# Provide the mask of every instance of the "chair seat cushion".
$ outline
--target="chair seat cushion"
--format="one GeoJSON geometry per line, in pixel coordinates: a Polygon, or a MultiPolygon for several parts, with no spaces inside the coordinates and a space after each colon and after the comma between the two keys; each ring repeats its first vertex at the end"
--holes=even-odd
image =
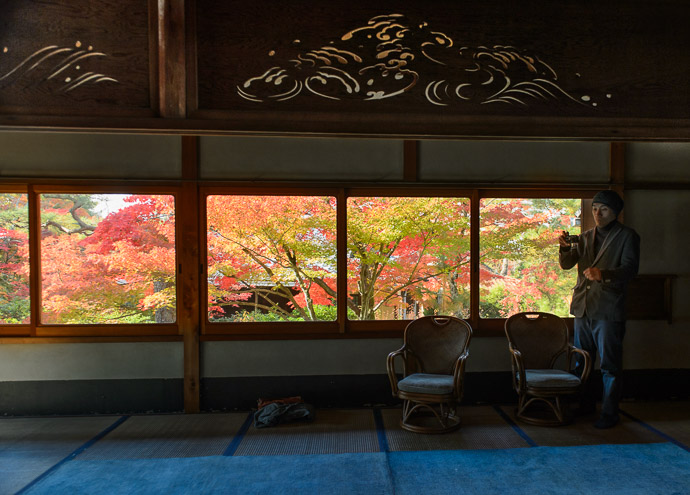
{"type": "Polygon", "coordinates": [[[437,395],[450,394],[454,392],[454,377],[450,375],[429,374],[423,373],[417,373],[408,376],[398,382],[398,388],[402,391],[413,393],[433,394],[437,395]]]}
{"type": "Polygon", "coordinates": [[[525,374],[526,382],[527,386],[537,388],[576,388],[580,386],[581,380],[573,374],[563,370],[555,369],[526,369],[525,374]]]}

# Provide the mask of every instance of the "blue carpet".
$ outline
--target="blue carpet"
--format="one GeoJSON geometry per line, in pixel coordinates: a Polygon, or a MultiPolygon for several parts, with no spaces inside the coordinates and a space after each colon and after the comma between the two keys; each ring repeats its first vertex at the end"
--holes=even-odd
{"type": "Polygon", "coordinates": [[[190,458],[90,461],[73,460],[63,464],[21,493],[34,494],[245,494],[366,494],[426,495],[449,494],[555,494],[656,495],[690,494],[690,453],[670,443],[634,445],[607,445],[576,447],[543,447],[496,450],[433,451],[285,456],[219,456],[190,458]]]}
{"type": "Polygon", "coordinates": [[[485,495],[504,494],[549,495],[553,494],[655,495],[690,495],[690,453],[672,444],[605,445],[574,447],[545,447],[492,450],[410,452],[391,453],[389,461],[394,474],[396,495],[419,494],[432,495],[469,493],[485,495]]]}
{"type": "Polygon", "coordinates": [[[297,456],[221,456],[186,458],[94,461],[73,461],[66,463],[53,473],[23,492],[30,495],[41,494],[106,494],[110,495],[157,494],[175,495],[180,494],[263,494],[297,495],[318,494],[376,495],[391,493],[392,484],[388,471],[385,454],[371,453],[354,454],[309,455],[297,456]]]}

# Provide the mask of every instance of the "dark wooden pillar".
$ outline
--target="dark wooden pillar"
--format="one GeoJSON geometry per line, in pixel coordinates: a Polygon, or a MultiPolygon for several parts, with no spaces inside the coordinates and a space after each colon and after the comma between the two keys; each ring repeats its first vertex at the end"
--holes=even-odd
{"type": "Polygon", "coordinates": [[[158,99],[160,116],[170,118],[184,118],[186,114],[186,67],[185,4],[184,0],[159,0],[157,25],[158,29],[158,99]]]}
{"type": "Polygon", "coordinates": [[[197,183],[198,169],[198,136],[182,136],[182,170],[183,182],[178,207],[178,237],[177,242],[178,264],[178,305],[179,328],[183,337],[184,381],[184,410],[188,413],[200,412],[200,346],[199,341],[200,325],[199,268],[200,264],[199,241],[199,231],[203,223],[199,217],[199,203],[197,183]]]}
{"type": "MultiPolygon", "coordinates": [[[[625,177],[626,159],[625,155],[626,147],[625,143],[621,142],[612,142],[610,145],[610,160],[609,164],[610,168],[610,178],[611,188],[624,198],[625,186],[625,177]]],[[[624,217],[624,210],[619,216],[619,220],[623,221],[624,217]]]]}

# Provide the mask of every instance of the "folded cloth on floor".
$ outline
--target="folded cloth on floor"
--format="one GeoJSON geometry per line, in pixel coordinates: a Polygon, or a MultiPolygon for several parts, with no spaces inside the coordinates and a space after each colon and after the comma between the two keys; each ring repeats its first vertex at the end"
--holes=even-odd
{"type": "Polygon", "coordinates": [[[257,428],[269,427],[284,423],[295,421],[310,421],[314,419],[314,409],[312,405],[301,402],[297,403],[285,403],[273,402],[259,409],[254,415],[254,426],[257,428]]]}
{"type": "Polygon", "coordinates": [[[259,410],[266,406],[273,403],[287,404],[304,402],[303,401],[301,396],[294,396],[290,397],[275,399],[265,399],[259,398],[257,402],[258,408],[259,410]]]}

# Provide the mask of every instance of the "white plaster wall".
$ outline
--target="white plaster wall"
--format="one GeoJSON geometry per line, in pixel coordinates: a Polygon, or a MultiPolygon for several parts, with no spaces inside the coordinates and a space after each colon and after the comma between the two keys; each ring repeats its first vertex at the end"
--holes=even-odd
{"type": "MultiPolygon", "coordinates": [[[[202,368],[201,373],[203,377],[228,377],[326,375],[352,374],[357,375],[386,373],[386,358],[389,353],[398,349],[402,344],[402,339],[368,339],[364,340],[348,339],[344,340],[247,341],[207,342],[202,344],[202,368]]],[[[502,338],[478,338],[471,341],[470,356],[467,362],[467,371],[502,371],[511,369],[506,341],[502,338]]]]}
{"type": "Polygon", "coordinates": [[[55,344],[0,344],[0,381],[84,380],[115,379],[183,378],[183,348],[181,342],[142,342],[140,343],[77,343],[55,344]]]}
{"type": "Polygon", "coordinates": [[[334,180],[357,181],[399,181],[403,179],[403,142],[399,140],[373,139],[293,138],[261,137],[201,137],[199,146],[200,176],[205,179],[248,180],[312,180],[327,181],[334,180]]]}
{"type": "MultiPolygon", "coordinates": [[[[401,347],[402,339],[348,339],[340,340],[243,341],[206,342],[201,344],[202,370],[202,377],[300,376],[304,375],[385,374],[387,354],[401,347]]],[[[183,349],[181,343],[164,343],[145,342],[141,343],[27,344],[0,344],[0,381],[20,381],[183,378],[183,349]]],[[[467,371],[501,371],[511,369],[506,344],[503,338],[473,339],[467,371]]]]}
{"type": "Polygon", "coordinates": [[[21,132],[0,132],[0,177],[106,178],[117,179],[175,179],[181,177],[181,141],[179,136],[150,135],[54,133],[21,132]]]}
{"type": "Polygon", "coordinates": [[[419,142],[419,177],[422,181],[441,182],[451,180],[465,182],[511,183],[530,182],[554,182],[589,183],[604,182],[608,180],[609,162],[609,144],[604,142],[556,142],[456,141],[431,140],[419,142]]]}
{"type": "Polygon", "coordinates": [[[690,177],[690,143],[666,143],[646,142],[644,143],[630,143],[626,145],[626,178],[630,181],[670,182],[678,180],[687,182],[690,177]]]}
{"type": "MultiPolygon", "coordinates": [[[[628,323],[626,337],[624,341],[624,367],[637,369],[658,368],[690,368],[690,273],[690,229],[686,225],[690,217],[690,191],[645,191],[640,190],[626,192],[625,223],[636,229],[641,237],[641,256],[640,273],[657,274],[676,274],[673,286],[673,316],[671,325],[664,321],[632,321],[628,323]]],[[[649,160],[646,164],[651,170],[659,166],[659,161],[649,160]]]]}
{"type": "Polygon", "coordinates": [[[243,341],[206,342],[202,344],[202,377],[246,376],[277,376],[351,374],[374,374],[385,373],[385,362],[387,354],[401,347],[401,339],[348,339],[336,340],[243,341]]]}

